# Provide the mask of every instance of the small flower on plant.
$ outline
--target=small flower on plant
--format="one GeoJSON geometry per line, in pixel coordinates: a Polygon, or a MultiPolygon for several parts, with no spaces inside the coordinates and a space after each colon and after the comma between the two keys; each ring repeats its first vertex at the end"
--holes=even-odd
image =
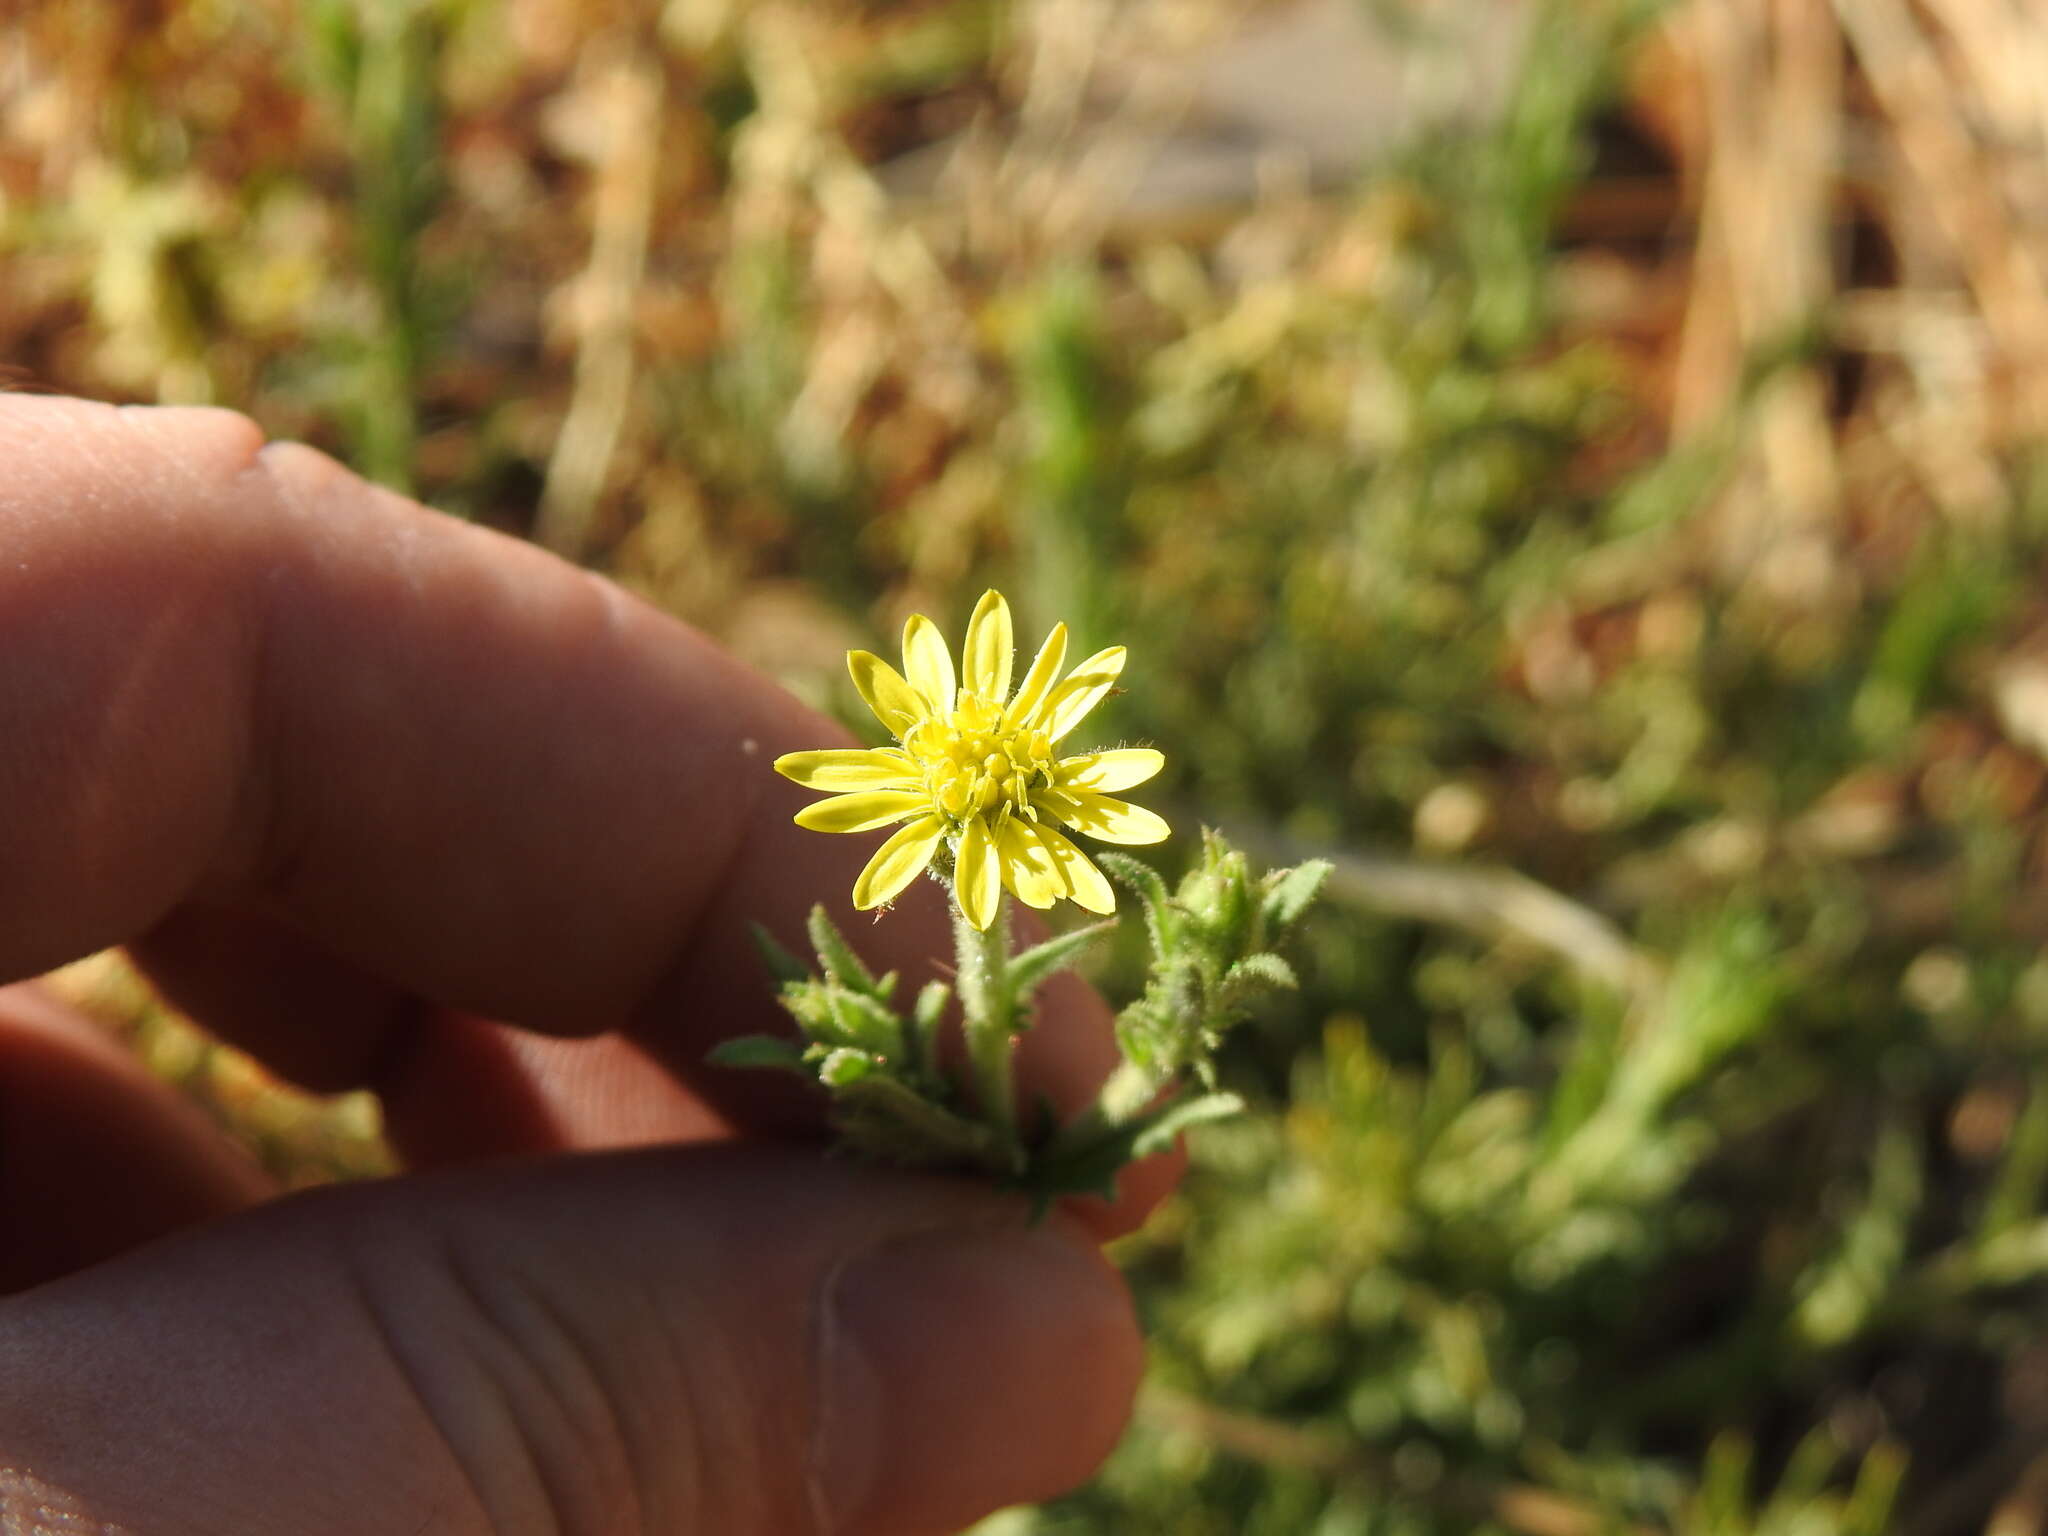
{"type": "Polygon", "coordinates": [[[1216,1085],[1212,1059],[1225,1031],[1245,1016],[1252,995],[1294,985],[1291,968],[1268,946],[1296,921],[1329,871],[1320,861],[1260,876],[1220,836],[1205,832],[1200,858],[1174,892],[1151,866],[1125,854],[1095,855],[1142,906],[1152,953],[1144,992],[1118,1015],[1114,1036],[1123,1059],[1087,1106],[1060,1122],[1020,1114],[1011,1071],[1017,1040],[1032,1022],[1036,989],[1115,925],[1079,926],[1011,953],[1008,895],[1041,909],[1063,898],[1105,915],[1117,905],[1107,878],[1062,828],[1108,843],[1155,844],[1170,831],[1161,817],[1114,796],[1158,773],[1163,755],[1145,747],[1060,756],[1062,742],[1113,687],[1126,657],[1121,646],[1102,650],[1063,674],[1068,631],[1056,624],[1014,692],[1012,619],[1005,600],[992,589],[975,606],[958,669],[935,624],[918,614],[905,625],[902,673],[866,651],[848,655],[858,692],[895,738],[892,747],[795,752],[775,760],[778,772],[828,796],[795,816],[809,830],[853,833],[898,826],[857,878],[852,898],[863,910],[886,905],[926,868],[951,884],[957,909],[953,979],[926,981],[908,1012],[897,1005],[898,973],[873,973],[818,904],[808,922],[815,970],[758,927],[754,933],[801,1039],[764,1035],[724,1041],[712,1058],[726,1065],[793,1072],[823,1089],[844,1144],[866,1156],[911,1167],[977,1169],[1033,1194],[1040,1210],[1062,1194],[1113,1195],[1119,1168],[1167,1147],[1184,1128],[1238,1111],[1242,1102],[1216,1085]],[[954,1079],[939,1038],[956,1003],[971,1091],[954,1079]]]}
{"type": "Polygon", "coordinates": [[[1134,845],[1161,842],[1170,832],[1163,818],[1113,795],[1150,779],[1163,765],[1163,754],[1148,748],[1119,748],[1061,758],[1060,744],[1111,689],[1125,664],[1124,647],[1101,649],[1060,678],[1068,643],[1066,625],[1055,625],[1014,693],[1010,690],[1014,645],[1010,609],[998,591],[981,597],[968,626],[959,673],[937,625],[920,613],[907,620],[903,638],[903,673],[865,650],[848,654],[855,688],[898,744],[884,748],[803,751],[779,757],[773,767],[802,786],[831,795],[796,814],[797,824],[813,831],[855,833],[901,823],[857,877],[854,904],[866,910],[888,904],[937,858],[951,864],[958,910],[977,929],[989,929],[1005,888],[1028,906],[1042,909],[1065,897],[1098,914],[1115,910],[1115,893],[1099,869],[1059,828],[1071,829],[1103,842],[1134,845]]]}

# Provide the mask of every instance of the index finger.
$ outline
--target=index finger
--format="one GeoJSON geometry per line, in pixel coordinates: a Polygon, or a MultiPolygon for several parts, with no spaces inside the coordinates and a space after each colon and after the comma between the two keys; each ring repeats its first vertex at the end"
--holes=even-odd
{"type": "MultiPolygon", "coordinates": [[[[264,444],[252,424],[223,412],[118,410],[56,399],[0,397],[0,785],[0,977],[20,977],[155,928],[190,903],[225,904],[276,921],[406,994],[556,1034],[629,1028],[685,1074],[717,1036],[778,1026],[744,938],[750,920],[793,936],[814,899],[843,907],[866,840],[803,833],[788,818],[805,797],[767,770],[776,754],[843,739],[836,729],[685,627],[601,580],[513,540],[430,513],[360,481],[308,448],[264,444]]],[[[1090,992],[1072,987],[1049,1022],[1026,1087],[1071,1105],[1109,1065],[1107,1019],[1090,992]]],[[[922,894],[858,938],[877,963],[916,972],[945,947],[941,904],[922,894]]],[[[368,1007],[323,1028],[361,1031],[363,1060],[383,1049],[393,1013],[368,1007]]]]}

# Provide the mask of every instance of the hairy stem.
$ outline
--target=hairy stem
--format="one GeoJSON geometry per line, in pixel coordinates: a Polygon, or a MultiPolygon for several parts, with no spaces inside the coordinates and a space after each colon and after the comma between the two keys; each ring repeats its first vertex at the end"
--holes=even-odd
{"type": "Polygon", "coordinates": [[[841,1127],[856,1144],[871,1140],[878,1156],[909,1162],[914,1166],[955,1166],[968,1163],[1001,1172],[1009,1172],[1007,1153],[988,1126],[971,1121],[934,1103],[911,1088],[891,1078],[877,1076],[852,1084],[841,1091],[841,1127]],[[915,1156],[904,1157],[904,1148],[916,1148],[915,1156]]]}
{"type": "Polygon", "coordinates": [[[954,905],[953,919],[964,1033],[978,1099],[986,1122],[995,1134],[1012,1171],[1021,1171],[1025,1162],[1018,1134],[1012,1071],[1016,1002],[1008,982],[1010,926],[1008,894],[999,897],[996,915],[987,930],[977,930],[954,905]]]}

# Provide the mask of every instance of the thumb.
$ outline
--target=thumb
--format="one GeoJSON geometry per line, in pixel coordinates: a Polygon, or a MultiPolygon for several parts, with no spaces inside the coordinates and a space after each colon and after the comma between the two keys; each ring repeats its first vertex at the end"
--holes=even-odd
{"type": "Polygon", "coordinates": [[[723,1146],[592,1156],[329,1189],[293,1197],[10,1299],[0,1306],[0,1529],[22,1516],[143,1536],[231,1529],[323,1533],[591,1533],[595,1536],[900,1536],[954,1530],[1004,1504],[1047,1496],[1085,1478],[1118,1436],[1139,1373],[1140,1347],[1122,1284],[1093,1248],[1055,1222],[1030,1228],[1014,1208],[973,1187],[860,1169],[795,1150],[723,1146]]]}

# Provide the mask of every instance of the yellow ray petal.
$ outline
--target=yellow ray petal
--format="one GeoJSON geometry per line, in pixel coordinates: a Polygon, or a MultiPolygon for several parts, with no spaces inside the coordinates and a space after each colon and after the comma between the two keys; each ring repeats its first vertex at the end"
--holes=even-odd
{"type": "Polygon", "coordinates": [[[889,903],[927,867],[942,835],[944,824],[938,816],[928,816],[905,825],[883,843],[858,876],[853,889],[854,905],[861,910],[867,910],[889,903]]]}
{"type": "Polygon", "coordinates": [[[1121,844],[1147,844],[1162,841],[1171,834],[1168,824],[1153,812],[1112,797],[1085,791],[1071,793],[1041,789],[1033,794],[1033,803],[1061,822],[1097,840],[1121,844]]]}
{"type": "Polygon", "coordinates": [[[1111,792],[1130,788],[1151,778],[1163,768],[1164,756],[1158,750],[1144,748],[1126,748],[1101,751],[1063,760],[1054,766],[1054,779],[1058,786],[1069,791],[1111,792]]]}
{"type": "Polygon", "coordinates": [[[972,926],[985,931],[994,919],[1001,891],[1000,873],[997,857],[986,824],[978,816],[969,820],[957,846],[955,894],[960,910],[972,926]]]}
{"type": "Polygon", "coordinates": [[[1055,625],[1042,645],[1017,692],[1006,711],[1006,719],[1013,724],[1020,724],[1032,715],[1052,688],[1065,659],[1068,637],[1066,626],[1061,623],[1055,625]]]}
{"type": "Polygon", "coordinates": [[[856,689],[882,724],[900,739],[931,711],[922,695],[886,662],[869,652],[856,650],[848,654],[848,667],[856,689]]]}
{"type": "Polygon", "coordinates": [[[1000,704],[1007,694],[1013,664],[1014,638],[1010,609],[1000,593],[990,588],[979,600],[968,627],[963,648],[963,666],[965,686],[985,700],[1000,704]]]}
{"type": "Polygon", "coordinates": [[[1043,845],[1054,860],[1067,884],[1069,897],[1087,910],[1104,915],[1114,912],[1116,903],[1114,891],[1107,879],[1076,845],[1051,828],[1041,827],[1037,831],[1043,845]]]}
{"type": "Polygon", "coordinates": [[[903,654],[908,682],[927,700],[929,714],[945,715],[953,709],[956,682],[953,660],[943,637],[934,623],[923,614],[913,614],[906,622],[903,635],[903,654]]]}
{"type": "Polygon", "coordinates": [[[996,845],[1004,883],[1025,905],[1044,910],[1067,894],[1067,882],[1056,861],[1040,840],[1036,829],[1015,817],[1009,817],[996,833],[996,845]]]}
{"type": "Polygon", "coordinates": [[[906,789],[918,786],[919,775],[909,756],[895,749],[829,749],[789,753],[774,760],[774,770],[808,788],[832,793],[869,789],[906,789]]]}
{"type": "Polygon", "coordinates": [[[1036,711],[1032,723],[1056,743],[1072,730],[1108,692],[1120,674],[1126,659],[1125,647],[1108,647],[1084,661],[1050,693],[1036,711]]]}
{"type": "Polygon", "coordinates": [[[866,831],[901,820],[910,815],[930,809],[930,797],[921,791],[865,791],[834,796],[805,807],[794,816],[795,824],[814,831],[844,833],[866,831]]]}

